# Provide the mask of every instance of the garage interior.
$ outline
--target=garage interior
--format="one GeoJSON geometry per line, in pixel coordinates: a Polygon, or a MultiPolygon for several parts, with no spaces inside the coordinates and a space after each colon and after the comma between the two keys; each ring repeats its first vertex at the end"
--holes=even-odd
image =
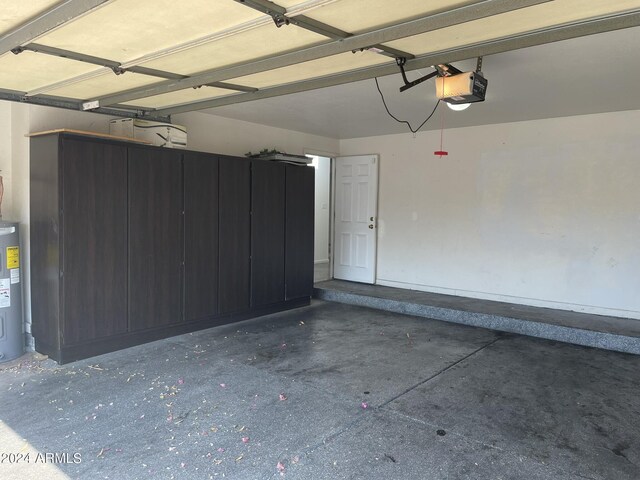
{"type": "Polygon", "coordinates": [[[0,219],[19,223],[19,255],[5,251],[0,288],[0,477],[5,478],[419,478],[634,479],[640,477],[640,287],[639,158],[640,1],[512,0],[453,1],[317,0],[184,0],[36,0],[5,3],[0,19],[0,219]],[[187,136],[185,142],[163,138],[167,146],[114,133],[114,125],[131,120],[137,125],[173,125],[187,136]],[[4,362],[4,347],[17,327],[22,355],[4,362]],[[249,155],[267,151],[308,164],[286,163],[249,155]],[[462,77],[473,79],[468,92],[446,90],[462,77]],[[8,306],[21,306],[23,316],[12,325],[8,306]]]}

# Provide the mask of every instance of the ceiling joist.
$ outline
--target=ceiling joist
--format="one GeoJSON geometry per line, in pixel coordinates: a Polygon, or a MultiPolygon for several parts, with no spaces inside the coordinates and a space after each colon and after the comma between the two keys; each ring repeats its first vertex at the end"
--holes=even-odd
{"type": "Polygon", "coordinates": [[[171,80],[118,93],[101,97],[86,103],[85,108],[90,109],[97,104],[101,106],[107,106],[199,86],[208,83],[240,77],[361,49],[403,38],[508,12],[548,2],[552,0],[484,0],[472,4],[435,14],[323,44],[242,64],[212,70],[180,80],[171,80]]]}
{"type": "MultiPolygon", "coordinates": [[[[303,15],[289,16],[287,10],[283,7],[275,3],[268,0],[234,0],[237,2],[264,13],[272,17],[275,24],[278,28],[284,25],[292,24],[327,37],[338,40],[347,38],[352,36],[352,34],[341,30],[303,15]]],[[[415,57],[411,54],[381,45],[372,45],[371,48],[374,48],[378,53],[395,58],[399,58],[403,57],[408,59],[415,57]]]]}
{"type": "MultiPolygon", "coordinates": [[[[454,62],[489,55],[605,32],[640,26],[640,12],[635,11],[598,19],[585,21],[543,29],[507,38],[485,42],[465,47],[419,56],[407,62],[403,68],[408,71],[426,68],[437,64],[454,62]]],[[[204,101],[156,110],[155,114],[168,116],[176,114],[269,98],[339,85],[397,73],[397,65],[393,63],[292,83],[264,89],[251,93],[232,95],[204,101]]]]}
{"type": "MultiPolygon", "coordinates": [[[[123,74],[129,72],[166,79],[185,79],[189,76],[164,71],[136,65],[125,67],[121,63],[111,60],[49,46],[32,43],[12,50],[13,54],[18,54],[24,51],[28,51],[65,58],[86,63],[97,65],[110,69],[117,75],[123,74]]],[[[253,92],[259,90],[252,87],[222,82],[210,82],[207,86],[243,92],[253,92]]],[[[27,95],[34,95],[32,93],[27,95]]]]}
{"type": "Polygon", "coordinates": [[[397,73],[397,64],[384,57],[405,59],[407,71],[622,28],[640,26],[640,0],[593,0],[581,8],[581,0],[439,0],[435,2],[391,2],[372,0],[367,10],[358,9],[359,0],[290,0],[237,0],[211,4],[204,0],[185,0],[179,17],[170,20],[151,7],[171,5],[171,0],[128,3],[123,0],[42,0],[10,8],[0,23],[5,32],[0,40],[0,99],[139,118],[166,119],[173,114],[234,104],[348,83],[397,73]],[[115,25],[119,27],[92,32],[93,25],[115,25]],[[139,42],[142,33],[147,42],[139,42]]]}
{"type": "Polygon", "coordinates": [[[6,34],[0,38],[0,55],[1,55],[30,42],[42,35],[72,20],[77,18],[106,3],[111,0],[67,0],[57,5],[6,34]]]}
{"type": "MultiPolygon", "coordinates": [[[[79,111],[82,103],[77,100],[62,97],[42,95],[35,97],[27,97],[24,92],[5,89],[0,89],[0,100],[4,100],[35,105],[39,105],[79,111]]],[[[112,116],[141,118],[163,122],[170,122],[170,117],[160,115],[156,115],[149,111],[144,109],[140,109],[133,106],[122,106],[118,105],[111,108],[99,108],[93,111],[93,113],[98,113],[112,116]]]]}
{"type": "MultiPolygon", "coordinates": [[[[180,54],[194,48],[201,47],[220,40],[242,34],[269,24],[271,21],[268,17],[264,16],[249,21],[240,23],[229,28],[218,31],[165,48],[122,63],[121,68],[130,69],[131,67],[155,61],[174,55],[180,54]]],[[[29,93],[29,95],[36,95],[78,83],[110,73],[107,67],[97,70],[56,82],[40,86],[29,93]]],[[[315,8],[332,3],[337,0],[309,0],[287,10],[290,17],[295,17],[315,8]]],[[[245,91],[240,88],[232,88],[239,91],[245,91]]],[[[218,88],[227,88],[223,86],[218,88]]]]}

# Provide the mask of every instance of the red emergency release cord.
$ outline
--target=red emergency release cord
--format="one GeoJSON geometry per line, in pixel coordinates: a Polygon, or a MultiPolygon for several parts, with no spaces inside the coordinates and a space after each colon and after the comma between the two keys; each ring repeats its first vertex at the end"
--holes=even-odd
{"type": "Polygon", "coordinates": [[[443,143],[444,121],[445,110],[446,110],[445,108],[441,109],[441,131],[440,146],[440,150],[434,152],[434,155],[439,156],[441,159],[443,155],[444,156],[448,155],[448,152],[443,150],[443,143]]]}

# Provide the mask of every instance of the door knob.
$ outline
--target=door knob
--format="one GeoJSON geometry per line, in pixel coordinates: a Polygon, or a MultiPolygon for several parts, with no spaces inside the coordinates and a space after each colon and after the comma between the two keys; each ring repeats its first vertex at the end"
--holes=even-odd
{"type": "Polygon", "coordinates": [[[369,229],[373,229],[374,227],[374,225],[370,224],[368,227],[369,229]]]}
{"type": "Polygon", "coordinates": [[[374,216],[370,217],[370,221],[374,222],[372,221],[374,221],[374,217],[372,217],[374,216]]]}

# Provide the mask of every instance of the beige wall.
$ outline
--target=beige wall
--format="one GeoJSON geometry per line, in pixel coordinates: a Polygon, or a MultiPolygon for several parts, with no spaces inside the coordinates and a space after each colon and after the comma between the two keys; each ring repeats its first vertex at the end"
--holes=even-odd
{"type": "Polygon", "coordinates": [[[186,126],[188,130],[188,145],[190,149],[232,155],[242,156],[249,151],[256,153],[266,148],[278,150],[300,155],[314,152],[319,154],[326,153],[332,154],[338,152],[339,142],[335,139],[267,126],[195,112],[191,113],[176,115],[171,118],[174,123],[186,126]]]}
{"type": "Polygon", "coordinates": [[[5,219],[11,219],[7,214],[12,212],[11,165],[12,154],[11,143],[11,104],[4,102],[0,102],[0,174],[3,178],[4,190],[4,197],[2,201],[2,214],[5,219]]]}
{"type": "Polygon", "coordinates": [[[640,247],[640,189],[637,185],[640,177],[640,111],[623,112],[444,130],[444,147],[450,155],[441,159],[432,153],[439,148],[440,132],[382,136],[341,141],[341,155],[380,153],[378,274],[377,283],[414,289],[635,318],[640,319],[640,247]]]}

